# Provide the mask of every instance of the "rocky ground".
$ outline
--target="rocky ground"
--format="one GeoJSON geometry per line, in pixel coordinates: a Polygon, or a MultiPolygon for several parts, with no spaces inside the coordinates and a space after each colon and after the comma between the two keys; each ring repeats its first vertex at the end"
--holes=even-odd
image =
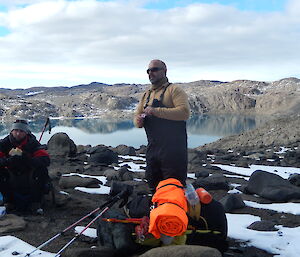
{"type": "MultiPolygon", "coordinates": [[[[99,181],[92,178],[83,178],[76,176],[66,177],[62,175],[73,173],[106,176],[108,186],[114,179],[134,186],[135,190],[147,190],[146,184],[144,180],[144,172],[131,172],[129,166],[122,166],[129,161],[122,156],[128,155],[135,156],[137,160],[131,160],[143,169],[145,148],[135,149],[131,147],[121,146],[114,148],[103,146],[92,147],[86,146],[77,146],[64,135],[60,135],[48,143],[48,149],[52,157],[52,161],[49,172],[56,190],[56,204],[53,204],[51,194],[46,197],[43,215],[22,214],[25,223],[19,222],[16,229],[5,221],[0,221],[1,235],[13,235],[35,246],[39,245],[51,237],[62,231],[71,224],[99,206],[107,200],[107,196],[86,193],[73,189],[77,186],[93,188],[99,187],[99,181]],[[114,167],[120,168],[117,172],[114,167]],[[58,142],[64,140],[64,144],[58,142]],[[65,192],[63,195],[59,191],[65,192]]],[[[189,163],[188,170],[190,174],[195,174],[196,178],[189,181],[206,188],[216,200],[221,200],[229,213],[246,213],[260,216],[262,220],[271,222],[289,227],[296,227],[300,225],[300,216],[296,215],[278,213],[273,211],[248,207],[242,204],[243,199],[263,203],[277,202],[275,196],[264,195],[257,189],[250,189],[249,181],[242,177],[230,177],[231,173],[211,165],[216,163],[225,164],[234,164],[241,167],[248,167],[253,164],[300,167],[300,144],[298,132],[293,133],[298,137],[287,141],[281,145],[281,141],[275,142],[264,141],[260,144],[239,144],[241,136],[246,143],[248,140],[245,135],[241,135],[205,146],[200,149],[189,149],[189,163]],[[228,206],[224,199],[228,194],[228,190],[232,189],[234,184],[240,184],[241,193],[238,206],[228,206]],[[282,146],[287,147],[288,151],[282,151],[282,146]],[[257,197],[254,194],[263,196],[257,197]],[[208,174],[213,175],[208,178],[208,174]]],[[[86,237],[80,237],[62,256],[112,256],[110,252],[99,251],[99,247],[89,250],[93,246],[97,246],[97,242],[86,237]]],[[[244,257],[269,257],[274,255],[253,247],[248,247],[244,244],[235,240],[228,238],[230,247],[225,256],[244,257]]],[[[56,252],[75,235],[73,231],[66,234],[44,248],[46,251],[56,252]]],[[[293,188],[294,198],[287,197],[284,201],[299,202],[299,177],[289,182],[285,180],[281,182],[283,187],[293,188]]],[[[266,131],[277,131],[283,134],[284,120],[276,127],[269,126],[267,130],[258,130],[246,135],[263,141],[266,131]],[[258,138],[258,134],[263,135],[258,138]]],[[[295,124],[291,123],[291,127],[299,126],[299,119],[295,124]]]]}

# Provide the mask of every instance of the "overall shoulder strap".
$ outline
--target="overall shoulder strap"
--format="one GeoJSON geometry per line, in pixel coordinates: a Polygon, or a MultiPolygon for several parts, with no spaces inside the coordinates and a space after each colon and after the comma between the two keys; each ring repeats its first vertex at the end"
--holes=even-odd
{"type": "Polygon", "coordinates": [[[164,88],[161,95],[160,96],[160,102],[162,102],[164,97],[164,95],[167,89],[171,84],[172,83],[168,83],[164,88]]]}
{"type": "Polygon", "coordinates": [[[144,109],[147,107],[150,100],[151,92],[151,90],[148,90],[144,93],[143,98],[146,96],[147,92],[148,94],[144,107],[144,109]]]}

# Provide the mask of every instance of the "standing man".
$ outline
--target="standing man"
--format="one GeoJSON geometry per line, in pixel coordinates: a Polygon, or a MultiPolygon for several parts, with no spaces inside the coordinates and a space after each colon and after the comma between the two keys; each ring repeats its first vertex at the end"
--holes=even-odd
{"type": "Polygon", "coordinates": [[[147,135],[148,143],[146,157],[146,176],[150,189],[154,190],[160,181],[170,178],[174,178],[179,180],[184,186],[187,175],[187,144],[186,121],[189,118],[190,112],[187,94],[179,87],[168,82],[166,64],[160,60],[152,60],[149,64],[147,71],[151,84],[151,88],[144,93],[136,110],[134,121],[135,125],[140,128],[144,127],[147,135]]]}
{"type": "Polygon", "coordinates": [[[15,208],[22,211],[29,209],[38,214],[42,214],[43,210],[41,208],[43,194],[45,193],[46,186],[49,181],[47,166],[50,164],[50,159],[47,151],[43,149],[41,145],[31,133],[28,127],[27,121],[18,119],[13,124],[10,134],[3,139],[0,140],[0,192],[3,194],[6,207],[7,207],[8,211],[15,208]]]}

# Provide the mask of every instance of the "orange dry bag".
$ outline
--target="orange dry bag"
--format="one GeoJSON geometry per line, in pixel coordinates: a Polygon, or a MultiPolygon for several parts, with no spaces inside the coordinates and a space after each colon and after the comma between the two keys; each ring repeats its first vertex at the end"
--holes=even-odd
{"type": "Polygon", "coordinates": [[[208,204],[212,201],[212,197],[210,193],[208,192],[203,188],[199,188],[197,189],[196,190],[196,191],[200,200],[201,203],[208,204]]]}
{"type": "Polygon", "coordinates": [[[162,234],[172,237],[182,235],[186,231],[188,224],[188,218],[186,214],[187,210],[187,202],[184,193],[183,186],[180,181],[170,178],[160,182],[157,187],[154,195],[151,201],[157,205],[150,213],[150,217],[149,232],[156,238],[160,238],[162,234]]]}

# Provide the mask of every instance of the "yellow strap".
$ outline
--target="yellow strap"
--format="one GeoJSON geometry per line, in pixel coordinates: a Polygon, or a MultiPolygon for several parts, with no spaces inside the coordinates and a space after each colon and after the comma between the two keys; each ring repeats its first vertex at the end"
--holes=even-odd
{"type": "Polygon", "coordinates": [[[204,233],[202,234],[207,233],[220,234],[222,233],[218,231],[208,230],[186,230],[185,234],[186,232],[186,234],[190,234],[194,232],[199,233],[204,233]]]}
{"type": "Polygon", "coordinates": [[[201,219],[204,223],[207,230],[208,230],[208,226],[207,222],[205,218],[201,216],[199,216],[199,220],[201,217],[201,219]]]}

